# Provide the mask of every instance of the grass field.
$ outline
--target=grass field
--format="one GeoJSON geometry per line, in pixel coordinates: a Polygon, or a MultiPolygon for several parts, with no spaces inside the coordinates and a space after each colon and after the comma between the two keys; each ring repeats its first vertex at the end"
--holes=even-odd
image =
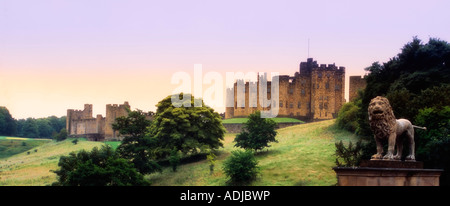
{"type": "MultiPolygon", "coordinates": [[[[278,143],[272,143],[270,148],[256,155],[261,169],[261,176],[252,184],[265,186],[290,185],[336,185],[336,175],[332,169],[335,161],[334,153],[335,149],[334,143],[341,140],[346,141],[350,140],[355,141],[355,136],[348,132],[333,127],[334,120],[328,120],[319,122],[305,124],[279,129],[277,137],[278,143]]],[[[118,142],[95,142],[80,140],[75,146],[70,139],[62,142],[49,141],[38,146],[6,158],[0,158],[0,185],[48,185],[56,181],[56,175],[50,171],[58,169],[59,156],[66,155],[73,151],[90,150],[94,147],[108,144],[114,147],[118,147],[118,142]]],[[[236,134],[226,134],[223,142],[224,148],[219,149],[214,173],[210,176],[208,162],[204,160],[183,164],[174,172],[168,167],[164,168],[162,173],[157,173],[145,176],[155,185],[186,185],[201,186],[226,185],[227,180],[222,170],[224,160],[236,149],[233,142],[236,134]]],[[[12,141],[3,137],[3,140],[12,141]]]]}
{"type": "MultiPolygon", "coordinates": [[[[335,164],[335,158],[334,154],[336,141],[355,141],[355,136],[348,132],[338,129],[333,126],[334,120],[317,122],[305,124],[279,129],[276,139],[280,142],[274,144],[267,150],[258,154],[257,157],[261,171],[261,176],[251,185],[268,186],[320,185],[323,186],[333,185],[337,184],[336,175],[332,169],[335,164]]],[[[176,185],[189,186],[193,185],[197,186],[204,185],[226,185],[227,180],[222,170],[224,160],[236,149],[233,142],[235,134],[227,134],[225,137],[224,148],[219,150],[215,171],[211,176],[209,173],[209,166],[206,160],[183,165],[179,167],[177,172],[172,172],[171,168],[167,168],[161,173],[151,174],[148,177],[154,185],[176,185]]]]}
{"type": "MultiPolygon", "coordinates": [[[[293,118],[275,117],[277,118],[272,118],[276,123],[291,122],[295,122],[304,123],[303,121],[293,118]]],[[[229,123],[244,123],[249,119],[247,118],[229,118],[231,119],[226,119],[222,120],[222,123],[226,124],[229,123]]]]}
{"type": "MultiPolygon", "coordinates": [[[[103,145],[105,143],[81,140],[75,145],[69,140],[60,142],[52,141],[45,142],[46,143],[23,152],[6,158],[0,158],[0,186],[9,185],[19,185],[23,186],[42,185],[48,185],[56,181],[56,175],[50,170],[57,170],[58,168],[57,164],[60,156],[67,155],[73,151],[78,151],[83,149],[90,150],[94,147],[103,145]]],[[[26,140],[27,145],[32,140],[26,140]]]]}
{"type": "Polygon", "coordinates": [[[32,148],[45,144],[51,141],[51,139],[33,139],[29,138],[13,137],[0,136],[0,159],[24,152],[31,149],[32,148]]]}

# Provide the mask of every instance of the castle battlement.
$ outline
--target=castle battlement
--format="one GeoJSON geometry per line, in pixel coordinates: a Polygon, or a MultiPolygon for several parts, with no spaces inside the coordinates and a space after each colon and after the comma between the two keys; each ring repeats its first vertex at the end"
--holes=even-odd
{"type": "MultiPolygon", "coordinates": [[[[345,102],[345,67],[338,67],[334,64],[319,64],[311,58],[308,58],[306,62],[301,62],[299,70],[294,76],[284,75],[279,75],[279,101],[273,100],[272,108],[275,105],[278,109],[278,116],[292,117],[305,120],[320,119],[328,119],[335,118],[340,108],[345,102]]],[[[236,93],[236,87],[238,82],[242,82],[245,80],[237,80],[234,85],[235,89],[227,90],[227,92],[235,92],[234,95],[227,93],[227,98],[234,97],[234,107],[230,107],[231,101],[227,99],[226,118],[241,117],[245,117],[257,110],[265,110],[271,108],[262,108],[259,102],[256,103],[257,107],[252,107],[249,101],[251,97],[248,90],[245,90],[245,97],[240,97],[240,101],[245,100],[245,104],[239,103],[236,93]]],[[[271,82],[267,80],[268,88],[270,88],[271,82]]],[[[271,91],[268,89],[268,93],[271,91]]]]}
{"type": "Polygon", "coordinates": [[[84,110],[67,109],[66,128],[67,131],[70,136],[81,137],[85,137],[91,140],[119,139],[121,138],[117,132],[112,129],[112,125],[117,117],[124,116],[128,115],[129,104],[126,101],[123,105],[112,104],[106,104],[106,117],[104,117],[100,114],[97,114],[96,117],[93,117],[92,112],[92,104],[84,104],[84,110]]]}

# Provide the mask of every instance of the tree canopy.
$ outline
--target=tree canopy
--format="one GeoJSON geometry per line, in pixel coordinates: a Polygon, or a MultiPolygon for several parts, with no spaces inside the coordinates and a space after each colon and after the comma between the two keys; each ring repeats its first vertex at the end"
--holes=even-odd
{"type": "MultiPolygon", "coordinates": [[[[206,147],[210,149],[216,149],[223,146],[221,140],[223,140],[226,130],[222,124],[220,115],[211,108],[207,106],[202,102],[201,107],[194,107],[194,100],[197,101],[192,95],[190,99],[184,99],[182,105],[177,105],[181,107],[175,107],[172,103],[170,95],[157,104],[157,111],[147,136],[150,137],[155,138],[158,143],[158,151],[160,155],[165,156],[169,155],[174,149],[180,151],[184,154],[194,153],[198,152],[206,147]],[[189,107],[184,107],[186,100],[191,106],[189,107]]],[[[178,97],[182,98],[183,94],[181,93],[178,97]]]]}
{"type": "Polygon", "coordinates": [[[236,143],[235,146],[245,149],[251,149],[257,151],[269,146],[269,142],[278,142],[275,138],[277,134],[276,129],[275,131],[277,125],[273,119],[267,118],[261,118],[261,111],[257,111],[254,113],[249,115],[248,121],[244,123],[243,127],[242,132],[237,135],[234,141],[236,143]]]}

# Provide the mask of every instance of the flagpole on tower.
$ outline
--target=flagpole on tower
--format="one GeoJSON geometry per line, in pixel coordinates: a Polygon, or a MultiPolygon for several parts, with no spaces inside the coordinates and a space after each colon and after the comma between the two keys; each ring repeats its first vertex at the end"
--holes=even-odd
{"type": "Polygon", "coordinates": [[[310,39],[308,37],[308,59],[310,56],[310,52],[309,54],[310,48],[310,39]]]}

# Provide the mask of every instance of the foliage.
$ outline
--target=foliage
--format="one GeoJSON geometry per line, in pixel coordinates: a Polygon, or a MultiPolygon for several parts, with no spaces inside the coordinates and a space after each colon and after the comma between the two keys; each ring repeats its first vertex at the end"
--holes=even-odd
{"type": "Polygon", "coordinates": [[[58,182],[56,182],[52,185],[71,186],[127,186],[150,185],[143,177],[143,175],[136,171],[136,170],[130,162],[120,157],[108,146],[103,146],[101,149],[95,148],[90,152],[83,150],[77,153],[73,152],[68,155],[70,156],[62,156],[58,164],[61,169],[54,171],[58,177],[58,182]]]}
{"type": "Polygon", "coordinates": [[[377,96],[386,96],[389,100],[392,107],[397,118],[405,118],[413,121],[421,108],[428,107],[450,105],[450,44],[444,41],[438,39],[432,38],[425,44],[417,38],[413,38],[413,41],[406,44],[398,55],[392,58],[387,62],[382,64],[375,62],[365,70],[370,72],[366,78],[367,85],[362,96],[362,102],[358,118],[360,129],[360,134],[369,137],[371,136],[371,131],[368,125],[367,107],[371,99],[377,96]]]}
{"type": "Polygon", "coordinates": [[[172,171],[175,172],[176,172],[177,166],[179,165],[181,157],[180,158],[179,150],[178,152],[175,148],[171,153],[169,158],[169,162],[172,167],[172,171]]]}
{"type": "Polygon", "coordinates": [[[441,175],[440,181],[441,185],[450,185],[450,135],[450,106],[445,106],[441,107],[437,106],[437,107],[428,108],[428,107],[420,110],[416,118],[416,124],[424,126],[428,129],[426,130],[420,130],[416,131],[416,150],[417,156],[421,157],[424,163],[426,168],[433,168],[444,169],[444,171],[441,175]]]}
{"type": "Polygon", "coordinates": [[[78,140],[79,141],[76,137],[76,139],[72,140],[72,142],[74,145],[78,144],[78,140]]]}
{"type": "Polygon", "coordinates": [[[268,118],[261,118],[261,114],[259,110],[254,113],[249,115],[248,121],[244,123],[242,132],[237,135],[234,141],[236,143],[235,146],[245,149],[260,150],[266,147],[270,147],[268,144],[271,142],[279,142],[275,138],[277,134],[276,130],[276,123],[272,119],[268,118]]]}
{"type": "Polygon", "coordinates": [[[57,134],[59,132],[66,127],[66,117],[64,116],[59,118],[55,116],[51,116],[46,118],[42,118],[34,119],[36,118],[31,118],[16,120],[17,129],[15,134],[15,136],[33,138],[48,138],[52,137],[54,138],[57,134]]]}
{"type": "Polygon", "coordinates": [[[67,139],[68,135],[67,131],[64,127],[63,129],[61,129],[59,133],[54,134],[53,138],[57,141],[62,141],[66,139],[67,139]]]}
{"type": "MultiPolygon", "coordinates": [[[[432,124],[448,124],[449,117],[438,113],[444,112],[443,108],[450,105],[450,44],[444,41],[437,39],[431,37],[426,44],[416,37],[401,49],[401,53],[384,63],[375,62],[370,66],[364,69],[370,73],[365,77],[367,85],[365,89],[360,95],[361,104],[355,105],[359,107],[355,121],[358,123],[356,132],[368,143],[364,146],[363,152],[363,156],[369,156],[373,151],[368,145],[375,145],[371,130],[369,126],[367,110],[370,100],[377,96],[383,96],[387,97],[394,111],[396,118],[404,118],[408,119],[415,125],[423,126],[432,128],[432,124]],[[434,111],[427,121],[423,119],[426,112],[431,112],[430,108],[434,111]]],[[[443,130],[438,129],[423,131],[416,129],[416,158],[422,161],[426,159],[429,152],[427,145],[435,135],[443,130]]]]}
{"type": "Polygon", "coordinates": [[[336,160],[336,165],[339,167],[354,167],[359,166],[359,164],[362,159],[362,142],[363,141],[359,140],[354,147],[353,145],[354,144],[350,141],[347,148],[344,144],[341,139],[340,143],[335,143],[336,151],[335,150],[336,160]]]}
{"type": "Polygon", "coordinates": [[[426,145],[427,149],[425,150],[430,151],[426,157],[425,162],[424,160],[425,167],[429,168],[444,169],[440,177],[440,186],[450,186],[450,138],[448,135],[447,137],[437,138],[432,140],[426,145]]]}
{"type": "Polygon", "coordinates": [[[156,146],[154,139],[149,138],[145,136],[151,123],[151,121],[146,119],[145,115],[140,109],[135,111],[128,111],[128,115],[116,118],[115,123],[113,123],[113,129],[119,131],[120,134],[124,136],[124,138],[121,143],[117,149],[118,154],[123,158],[130,160],[134,164],[138,171],[144,174],[156,172],[161,171],[161,167],[154,161],[155,157],[151,152],[156,146]]]}
{"type": "Polygon", "coordinates": [[[16,133],[16,126],[17,126],[15,121],[12,117],[7,108],[1,106],[0,109],[0,135],[7,136],[14,136],[16,133]]]}
{"type": "Polygon", "coordinates": [[[340,110],[338,114],[338,116],[336,120],[336,123],[340,128],[345,129],[352,132],[357,132],[359,129],[359,125],[357,117],[358,117],[358,113],[360,109],[359,105],[361,104],[361,100],[359,99],[355,102],[349,102],[344,104],[340,110]]]}
{"type": "MultiPolygon", "coordinates": [[[[199,100],[195,100],[193,96],[189,99],[184,99],[183,101],[193,106],[185,107],[183,104],[176,108],[171,101],[171,96],[168,96],[157,104],[157,111],[149,131],[146,136],[155,139],[158,145],[157,152],[158,156],[163,157],[170,155],[170,153],[174,148],[184,154],[195,154],[203,148],[207,147],[211,149],[216,149],[223,146],[222,141],[226,131],[222,124],[220,115],[211,108],[207,106],[202,102],[201,107],[194,107],[194,101],[201,101],[199,100]]],[[[180,99],[183,95],[182,93],[179,95],[180,99]]]]}
{"type": "Polygon", "coordinates": [[[216,154],[213,154],[215,153],[211,150],[208,151],[207,160],[209,164],[210,174],[213,174],[215,165],[216,163],[216,154]]]}
{"type": "Polygon", "coordinates": [[[259,173],[258,161],[256,159],[252,151],[249,150],[243,151],[236,150],[238,151],[232,151],[231,156],[226,160],[225,160],[223,168],[224,172],[229,179],[229,184],[236,185],[248,184],[249,183],[256,178],[259,173]]]}

